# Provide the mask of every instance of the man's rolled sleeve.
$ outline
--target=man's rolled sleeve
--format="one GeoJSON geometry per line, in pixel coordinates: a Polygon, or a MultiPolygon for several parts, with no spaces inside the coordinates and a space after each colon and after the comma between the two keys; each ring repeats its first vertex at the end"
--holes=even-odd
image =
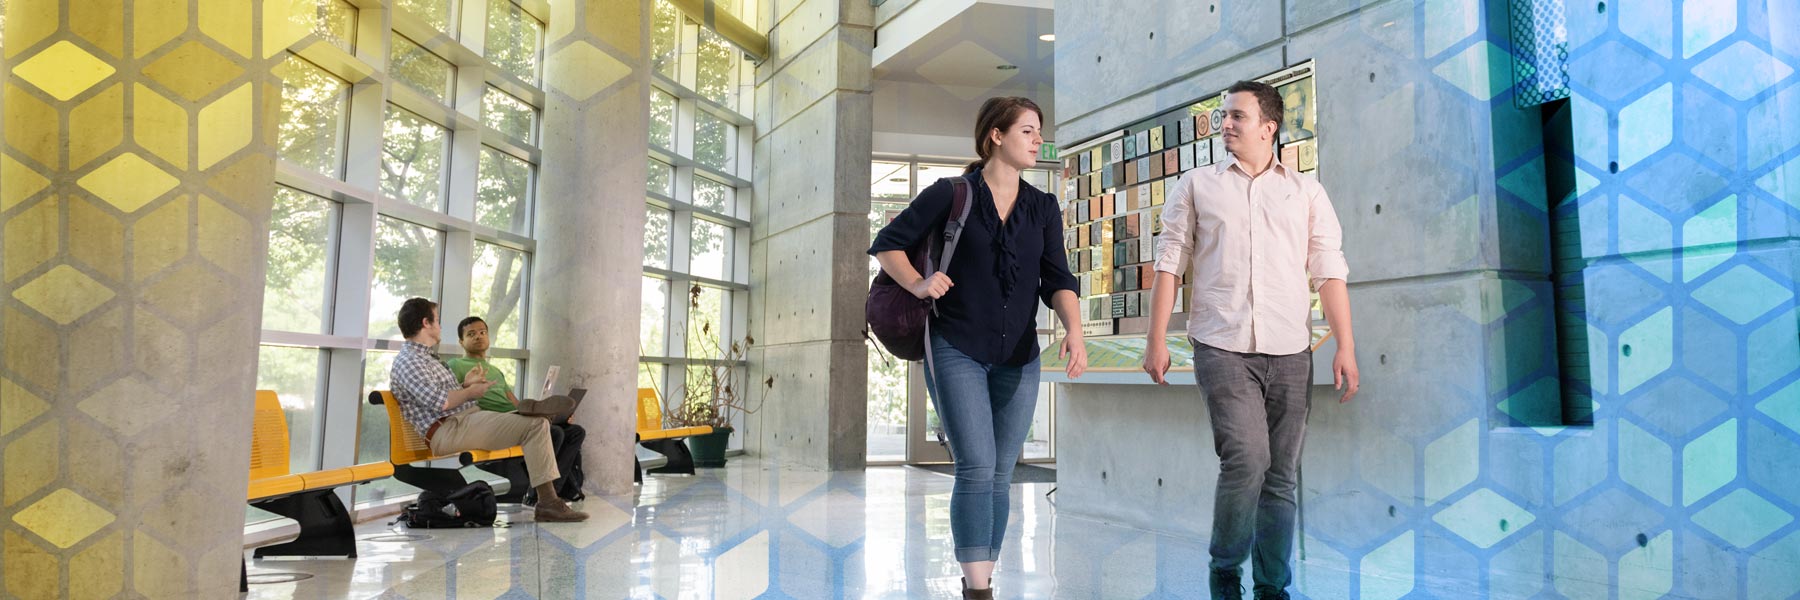
{"type": "Polygon", "coordinates": [[[1342,237],[1341,226],[1324,188],[1315,182],[1309,182],[1311,188],[1309,211],[1309,235],[1307,265],[1312,290],[1316,293],[1327,280],[1347,280],[1348,270],[1347,262],[1341,249],[1342,237]]]}
{"type": "Polygon", "coordinates": [[[1193,192],[1194,179],[1201,170],[1191,170],[1180,178],[1170,193],[1161,216],[1162,233],[1157,236],[1157,254],[1154,264],[1155,271],[1170,273],[1179,276],[1187,270],[1192,248],[1193,192]]]}

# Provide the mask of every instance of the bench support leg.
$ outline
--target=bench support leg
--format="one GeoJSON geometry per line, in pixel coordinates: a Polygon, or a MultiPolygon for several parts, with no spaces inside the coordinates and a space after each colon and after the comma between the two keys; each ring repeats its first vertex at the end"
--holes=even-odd
{"type": "Polygon", "coordinates": [[[505,477],[509,482],[509,488],[506,494],[497,496],[495,500],[499,503],[518,504],[523,502],[526,491],[530,489],[530,478],[522,458],[516,457],[501,460],[481,463],[475,465],[481,470],[505,477]]]}
{"type": "Polygon", "coordinates": [[[299,536],[291,542],[256,548],[253,557],[260,558],[268,556],[340,556],[353,558],[357,556],[353,524],[348,511],[332,489],[310,491],[256,503],[258,508],[293,519],[299,523],[299,536]]]}
{"type": "Polygon", "coordinates": [[[695,473],[695,467],[691,453],[683,441],[679,439],[664,439],[639,442],[643,447],[663,455],[667,458],[667,463],[662,467],[649,470],[651,474],[686,474],[691,475],[695,473]]]}
{"type": "Polygon", "coordinates": [[[421,467],[406,464],[394,466],[394,479],[423,490],[433,490],[447,494],[464,487],[468,483],[457,468],[421,467]]]}

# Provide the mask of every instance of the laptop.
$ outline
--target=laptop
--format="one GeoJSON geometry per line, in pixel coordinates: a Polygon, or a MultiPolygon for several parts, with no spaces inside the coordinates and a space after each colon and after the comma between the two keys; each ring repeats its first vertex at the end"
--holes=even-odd
{"type": "Polygon", "coordinates": [[[535,416],[544,417],[557,424],[566,423],[578,407],[587,390],[583,388],[573,388],[567,396],[558,396],[553,394],[556,378],[560,370],[560,366],[552,365],[547,371],[544,385],[538,399],[521,399],[516,413],[525,416],[535,416]]]}

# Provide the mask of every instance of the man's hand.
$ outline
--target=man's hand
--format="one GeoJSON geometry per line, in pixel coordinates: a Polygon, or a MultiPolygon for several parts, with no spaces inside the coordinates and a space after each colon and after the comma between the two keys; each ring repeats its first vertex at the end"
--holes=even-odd
{"type": "Polygon", "coordinates": [[[1357,393],[1360,386],[1360,377],[1353,348],[1340,347],[1333,361],[1334,384],[1336,389],[1344,391],[1339,403],[1348,403],[1357,393]]]}
{"type": "Polygon", "coordinates": [[[1058,358],[1067,359],[1068,363],[1065,372],[1071,379],[1079,378],[1085,371],[1088,365],[1087,353],[1082,333],[1072,332],[1063,338],[1058,358]]]}
{"type": "Polygon", "coordinates": [[[470,390],[472,398],[477,398],[484,395],[495,382],[486,380],[482,380],[472,383],[466,384],[466,389],[470,390]]]}
{"type": "Polygon", "coordinates": [[[1165,342],[1151,341],[1146,344],[1146,348],[1143,369],[1156,384],[1163,385],[1168,385],[1165,376],[1171,365],[1171,357],[1165,342]]]}
{"type": "Polygon", "coordinates": [[[919,279],[906,289],[919,299],[935,299],[940,298],[946,294],[954,284],[944,272],[933,273],[930,277],[919,279]]]}
{"type": "Polygon", "coordinates": [[[484,365],[477,364],[466,373],[461,384],[465,387],[470,387],[476,384],[486,382],[484,365]]]}

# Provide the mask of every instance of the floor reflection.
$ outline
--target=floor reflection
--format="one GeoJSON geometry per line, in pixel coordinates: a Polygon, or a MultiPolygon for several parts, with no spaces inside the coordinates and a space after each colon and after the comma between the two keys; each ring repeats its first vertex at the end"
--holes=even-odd
{"type": "MultiPolygon", "coordinates": [[[[251,578],[287,571],[312,575],[302,581],[252,585],[250,598],[697,598],[958,598],[960,572],[952,559],[947,507],[952,481],[946,475],[905,467],[881,467],[847,474],[777,471],[754,459],[740,459],[727,468],[688,477],[653,477],[631,497],[589,499],[581,505],[593,518],[581,524],[534,524],[524,512],[501,516],[519,519],[502,528],[478,530],[403,530],[380,522],[359,526],[359,560],[253,560],[251,578]],[[394,533],[422,534],[422,539],[395,538],[394,533]]],[[[1014,517],[995,578],[1001,598],[1205,598],[1206,544],[1057,514],[1050,483],[1014,486],[1014,517]]],[[[1300,582],[1344,580],[1332,565],[1301,566],[1300,582]]]]}

